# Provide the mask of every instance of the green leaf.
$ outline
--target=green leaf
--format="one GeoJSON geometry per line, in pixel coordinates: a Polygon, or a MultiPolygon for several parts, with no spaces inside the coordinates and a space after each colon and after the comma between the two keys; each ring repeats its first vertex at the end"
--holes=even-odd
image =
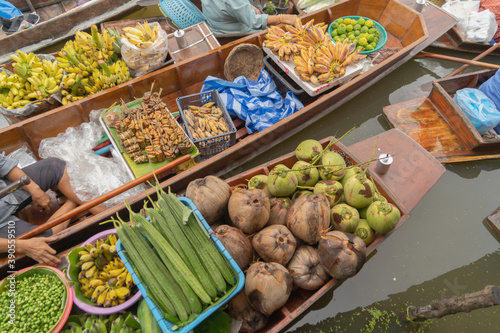
{"type": "Polygon", "coordinates": [[[225,312],[221,310],[217,310],[200,324],[193,329],[194,333],[227,333],[231,324],[231,319],[229,315],[225,312]]]}

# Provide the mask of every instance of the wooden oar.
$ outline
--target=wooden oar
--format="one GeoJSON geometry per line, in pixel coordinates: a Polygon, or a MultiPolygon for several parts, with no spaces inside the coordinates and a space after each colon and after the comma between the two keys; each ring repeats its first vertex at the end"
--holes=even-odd
{"type": "Polygon", "coordinates": [[[102,203],[148,180],[181,164],[188,161],[191,157],[190,155],[185,155],[149,173],[123,185],[105,194],[85,203],[70,211],[60,216],[49,222],[43,224],[27,232],[20,235],[17,239],[27,239],[35,236],[63,222],[76,216],[81,213],[86,211],[93,207],[102,203]]]}
{"type": "Polygon", "coordinates": [[[420,321],[435,318],[440,318],[446,315],[462,312],[469,312],[475,309],[490,307],[500,304],[500,288],[493,285],[489,285],[484,288],[484,290],[469,294],[447,298],[440,299],[426,306],[417,308],[412,306],[408,307],[407,312],[407,318],[412,321],[420,321]]]}
{"type": "MultiPolygon", "coordinates": [[[[467,65],[464,69],[472,65],[487,68],[496,69],[500,69],[500,65],[493,64],[479,61],[466,59],[438,54],[433,53],[425,52],[422,51],[415,56],[418,57],[426,57],[444,60],[457,62],[467,64],[467,65]]],[[[453,75],[448,75],[451,76],[453,75]]]]}
{"type": "MultiPolygon", "coordinates": [[[[496,43],[485,51],[480,54],[472,59],[472,60],[477,61],[483,58],[494,51],[500,47],[500,43],[496,43]]],[[[458,74],[470,66],[467,63],[459,68],[447,75],[446,77],[451,77],[458,74]]]]}

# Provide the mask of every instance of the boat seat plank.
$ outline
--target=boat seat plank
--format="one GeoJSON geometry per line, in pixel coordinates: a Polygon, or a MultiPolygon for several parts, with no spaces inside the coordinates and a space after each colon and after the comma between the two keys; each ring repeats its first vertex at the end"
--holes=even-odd
{"type": "Polygon", "coordinates": [[[409,28],[413,25],[416,20],[415,15],[404,8],[403,9],[404,5],[399,2],[395,1],[391,1],[387,6],[387,7],[379,21],[379,23],[384,26],[386,30],[390,30],[394,36],[398,39],[402,40],[409,28]]]}
{"type": "Polygon", "coordinates": [[[376,136],[362,141],[348,147],[352,152],[362,160],[369,160],[374,148],[376,140],[378,139],[377,147],[379,147],[383,153],[388,153],[394,156],[394,161],[385,175],[376,174],[375,169],[377,162],[370,163],[369,169],[372,173],[374,179],[379,178],[393,193],[397,193],[399,198],[408,211],[412,210],[429,190],[433,187],[445,172],[445,168],[425,149],[414,140],[409,140],[406,134],[397,129],[392,129],[376,136]],[[405,145],[397,144],[403,141],[405,145]]]}
{"type": "Polygon", "coordinates": [[[465,142],[452,128],[435,108],[426,96],[384,107],[383,112],[390,124],[406,134],[416,141],[442,163],[448,163],[499,158],[497,153],[485,151],[473,151],[465,142]]]}

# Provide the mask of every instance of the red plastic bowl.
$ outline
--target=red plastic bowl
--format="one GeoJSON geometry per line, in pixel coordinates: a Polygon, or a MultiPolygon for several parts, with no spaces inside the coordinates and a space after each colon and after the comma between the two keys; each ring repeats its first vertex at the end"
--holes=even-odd
{"type": "MultiPolygon", "coordinates": [[[[59,276],[65,284],[66,290],[66,303],[65,308],[61,317],[55,328],[50,332],[55,333],[59,333],[64,326],[69,316],[72,309],[73,303],[73,297],[74,295],[70,288],[68,281],[65,276],[63,272],[56,268],[50,266],[42,265],[33,265],[35,266],[28,267],[20,270],[13,274],[8,276],[16,275],[37,267],[41,267],[49,269],[59,276]]],[[[3,283],[3,279],[0,283],[3,283]]]]}
{"type": "MultiPolygon", "coordinates": [[[[73,301],[77,307],[86,312],[91,314],[102,315],[108,315],[122,311],[126,310],[128,308],[138,301],[143,295],[138,291],[130,298],[126,301],[116,306],[112,307],[105,308],[100,306],[94,306],[87,304],[83,302],[75,296],[74,286],[71,286],[71,292],[73,301]]],[[[95,235],[82,243],[82,246],[86,244],[95,242],[99,239],[107,238],[107,235],[116,233],[116,229],[110,229],[101,232],[95,235]]],[[[69,273],[69,269],[68,267],[67,274],[68,279],[70,279],[69,273]]]]}

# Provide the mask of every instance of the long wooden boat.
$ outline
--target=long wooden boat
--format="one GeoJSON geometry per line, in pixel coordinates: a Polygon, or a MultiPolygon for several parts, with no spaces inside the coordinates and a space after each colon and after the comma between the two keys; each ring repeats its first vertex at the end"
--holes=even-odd
{"type": "MultiPolygon", "coordinates": [[[[19,49],[25,52],[34,52],[38,50],[58,43],[73,36],[76,30],[81,30],[90,29],[92,24],[96,24],[131,13],[140,8],[138,4],[140,0],[93,0],[74,8],[76,1],[72,0],[38,0],[36,1],[31,1],[36,11],[40,13],[41,21],[33,27],[10,35],[0,34],[0,63],[4,63],[10,60],[9,55],[19,49]]],[[[34,9],[26,8],[27,3],[23,0],[17,0],[11,2],[22,11],[34,9]]]]}
{"type": "MultiPolygon", "coordinates": [[[[369,160],[374,148],[375,144],[394,153],[394,161],[387,172],[381,175],[376,172],[375,162],[369,166],[368,172],[375,182],[380,193],[392,203],[398,207],[401,212],[401,218],[396,228],[400,227],[410,216],[411,211],[423,197],[438,181],[445,172],[445,168],[424,149],[413,140],[397,129],[392,129],[348,147],[339,142],[331,147],[336,151],[340,151],[348,165],[358,164],[369,160]]],[[[270,316],[266,326],[258,332],[280,332],[295,319],[330,290],[337,287],[341,281],[332,279],[317,291],[311,291],[300,289],[294,290],[286,304],[270,316]]],[[[267,174],[276,164],[284,164],[290,167],[297,161],[293,152],[270,161],[262,165],[241,173],[226,180],[230,186],[235,186],[245,183],[253,176],[259,174],[267,174]]],[[[67,230],[60,234],[60,241],[72,247],[79,246],[82,240],[110,227],[109,225],[99,225],[92,223],[94,227],[76,232],[67,230]]],[[[103,213],[99,220],[104,221],[115,215],[126,218],[128,213],[124,205],[117,205],[110,212],[103,213]]],[[[371,255],[382,242],[396,231],[383,235],[377,235],[374,241],[367,249],[367,258],[371,255]]],[[[139,211],[146,197],[141,195],[128,199],[134,210],[139,211]]],[[[170,186],[173,192],[180,194],[185,190],[183,183],[177,183],[163,182],[162,186],[170,186]]],[[[58,253],[63,260],[62,267],[66,265],[65,256],[71,249],[58,253]]],[[[322,140],[323,147],[327,145],[331,138],[322,140]]],[[[155,199],[155,194],[152,188],[148,193],[155,199]]],[[[16,261],[16,267],[25,263],[16,261]]],[[[80,224],[89,223],[85,221],[80,224]]]]}
{"type": "Polygon", "coordinates": [[[401,130],[418,142],[442,163],[448,163],[496,158],[500,157],[500,138],[488,138],[481,136],[461,109],[453,99],[458,89],[467,88],[477,88],[495,74],[497,70],[485,70],[477,72],[465,74],[433,81],[431,92],[426,96],[384,107],[383,112],[391,125],[401,130]]]}
{"type": "MultiPolygon", "coordinates": [[[[320,119],[376,82],[409,59],[428,45],[443,32],[455,23],[455,19],[439,10],[426,14],[432,28],[429,34],[423,21],[423,16],[396,0],[348,0],[303,17],[303,23],[314,18],[316,22],[328,23],[339,17],[349,15],[359,15],[373,18],[385,26],[389,36],[386,46],[392,52],[383,52],[379,57],[380,62],[370,70],[333,90],[316,97],[304,99],[305,108],[263,131],[248,135],[242,120],[235,120],[237,130],[237,143],[232,147],[177,175],[171,177],[162,182],[162,186],[171,186],[177,189],[183,189],[191,180],[211,174],[221,175],[233,170],[320,119]]],[[[251,35],[238,42],[228,44],[207,53],[173,65],[70,104],[15,124],[0,131],[0,148],[8,154],[26,144],[37,155],[39,144],[44,138],[53,137],[71,127],[75,127],[88,120],[91,110],[106,108],[116,101],[122,99],[127,102],[141,96],[150,89],[153,82],[162,87],[162,98],[172,112],[177,111],[176,97],[199,92],[204,79],[209,75],[224,78],[224,61],[233,48],[242,43],[250,43],[261,47],[265,32],[251,35]]],[[[85,237],[101,227],[97,224],[116,211],[113,207],[102,214],[89,217],[84,221],[76,224],[65,232],[54,245],[59,251],[74,245],[74,236],[85,237]]],[[[21,265],[24,259],[18,258],[17,264],[21,265]]]]}

